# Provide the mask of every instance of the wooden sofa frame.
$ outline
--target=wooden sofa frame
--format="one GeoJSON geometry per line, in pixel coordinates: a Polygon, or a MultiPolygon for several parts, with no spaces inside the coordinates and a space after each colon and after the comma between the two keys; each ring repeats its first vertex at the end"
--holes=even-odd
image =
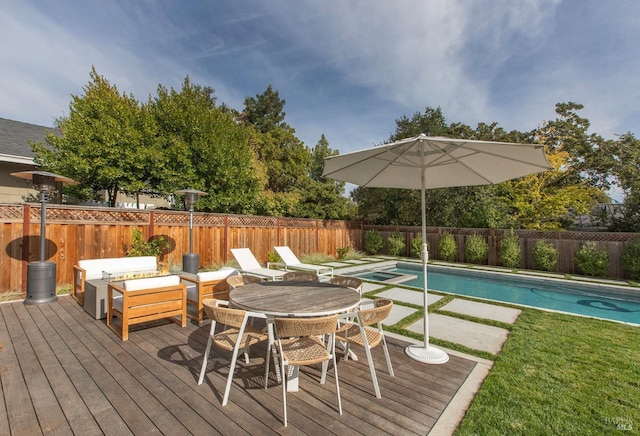
{"type": "Polygon", "coordinates": [[[206,281],[200,281],[193,275],[182,274],[181,279],[194,284],[196,288],[197,299],[193,300],[187,297],[187,306],[193,306],[196,310],[191,312],[187,311],[187,316],[200,324],[204,319],[204,309],[203,300],[209,298],[220,300],[228,301],[229,297],[229,288],[226,281],[226,278],[206,281]]]}
{"type": "MultiPolygon", "coordinates": [[[[91,276],[86,269],[83,268],[79,265],[73,265],[73,283],[71,291],[71,295],[79,304],[84,305],[84,299],[86,287],[85,287],[87,280],[97,280],[102,279],[102,276],[99,277],[91,276]]],[[[125,261],[131,264],[131,268],[118,268],[117,272],[135,271],[140,270],[138,262],[140,260],[147,262],[153,257],[149,256],[143,256],[139,257],[108,258],[100,259],[84,259],[79,262],[93,262],[98,263],[121,262],[125,261]]],[[[168,266],[164,263],[155,260],[155,269],[158,270],[162,268],[168,270],[168,266]]]]}
{"type": "Polygon", "coordinates": [[[186,285],[182,283],[170,286],[135,290],[127,290],[118,283],[109,283],[108,291],[107,326],[113,331],[124,341],[128,340],[129,326],[150,321],[168,318],[185,328],[187,320],[186,285]],[[122,310],[120,311],[114,308],[113,301],[116,292],[122,294],[122,310]],[[121,319],[121,325],[120,329],[113,325],[113,316],[121,319]]]}

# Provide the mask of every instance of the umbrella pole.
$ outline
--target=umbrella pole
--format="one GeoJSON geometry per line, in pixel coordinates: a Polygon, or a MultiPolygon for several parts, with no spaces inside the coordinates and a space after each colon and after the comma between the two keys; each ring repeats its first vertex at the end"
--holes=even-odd
{"type": "MultiPolygon", "coordinates": [[[[423,267],[423,288],[424,304],[423,308],[424,312],[423,318],[424,326],[424,342],[423,346],[411,345],[405,349],[405,353],[410,357],[423,363],[438,364],[446,363],[450,358],[444,351],[429,345],[428,305],[428,281],[427,272],[428,254],[426,224],[426,190],[425,171],[423,169],[421,179],[421,198],[422,220],[422,248],[421,255],[423,267]]],[[[424,157],[424,150],[422,147],[422,160],[424,157]]]]}

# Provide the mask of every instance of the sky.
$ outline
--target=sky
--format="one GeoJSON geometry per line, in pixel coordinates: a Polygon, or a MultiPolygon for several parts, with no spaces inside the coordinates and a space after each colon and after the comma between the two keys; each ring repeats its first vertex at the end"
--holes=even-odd
{"type": "Polygon", "coordinates": [[[395,132],[395,119],[440,106],[448,123],[461,122],[475,128],[476,124],[497,122],[505,130],[530,131],[555,118],[555,103],[573,101],[586,106],[579,114],[592,122],[590,131],[611,139],[628,132],[640,135],[640,0],[321,0],[0,0],[0,117],[51,127],[57,117],[68,115],[72,95],[81,96],[92,66],[121,92],[134,95],[141,102],[156,94],[158,84],[178,90],[187,75],[193,83],[214,88],[217,101],[242,111],[245,99],[263,93],[271,84],[285,102],[286,121],[306,145],[313,148],[324,133],[331,148],[343,153],[382,144],[395,132]]]}

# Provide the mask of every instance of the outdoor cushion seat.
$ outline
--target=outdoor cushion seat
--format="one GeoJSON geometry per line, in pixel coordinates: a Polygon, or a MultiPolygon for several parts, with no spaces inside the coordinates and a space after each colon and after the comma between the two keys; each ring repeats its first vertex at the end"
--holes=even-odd
{"type": "Polygon", "coordinates": [[[89,259],[79,260],[77,265],[73,265],[73,278],[72,295],[80,304],[84,304],[84,296],[86,281],[91,280],[103,280],[103,272],[116,273],[141,272],[157,272],[159,268],[159,264],[156,256],[135,256],[133,257],[107,258],[89,259]]]}
{"type": "Polygon", "coordinates": [[[184,327],[186,323],[186,286],[176,274],[168,276],[127,280],[121,283],[111,282],[108,287],[107,326],[113,331],[124,341],[128,340],[129,326],[144,322],[168,318],[184,327]],[[113,325],[113,317],[119,318],[121,322],[120,329],[113,325]]]}
{"type": "Polygon", "coordinates": [[[203,303],[204,299],[211,298],[219,300],[228,300],[228,295],[229,289],[225,279],[240,274],[235,268],[227,267],[223,267],[216,271],[198,272],[195,276],[184,274],[181,276],[184,281],[188,282],[187,289],[187,305],[195,307],[195,311],[188,312],[188,316],[199,323],[203,321],[205,313],[203,303]]]}

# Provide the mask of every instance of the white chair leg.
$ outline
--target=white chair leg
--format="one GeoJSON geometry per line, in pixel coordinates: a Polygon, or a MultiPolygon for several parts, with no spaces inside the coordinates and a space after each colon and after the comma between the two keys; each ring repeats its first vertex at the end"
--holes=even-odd
{"type": "Polygon", "coordinates": [[[378,383],[374,365],[370,346],[367,339],[366,332],[364,327],[360,326],[361,334],[363,338],[365,352],[367,357],[369,367],[372,380],[374,387],[375,393],[377,398],[381,398],[381,395],[378,383]]]}
{"type": "Polygon", "coordinates": [[[281,369],[282,386],[283,396],[283,412],[284,426],[287,427],[287,412],[286,391],[287,387],[286,386],[286,373],[285,366],[284,362],[280,361],[281,369]]]}
{"type": "Polygon", "coordinates": [[[216,325],[215,321],[211,321],[210,331],[203,359],[203,362],[199,378],[198,385],[202,384],[206,370],[207,363],[210,350],[212,343],[212,336],[215,332],[215,325],[216,325]]]}
{"type": "MultiPolygon", "coordinates": [[[[267,350],[265,358],[265,389],[269,388],[268,387],[268,381],[269,375],[270,363],[271,345],[267,345],[267,350]]],[[[276,369],[277,371],[277,366],[276,369]]]]}
{"type": "Polygon", "coordinates": [[[341,397],[340,392],[338,376],[338,372],[336,359],[334,353],[333,357],[334,369],[335,378],[336,390],[338,401],[338,406],[340,415],[342,415],[341,397]]]}
{"type": "Polygon", "coordinates": [[[202,365],[198,382],[198,385],[202,384],[205,375],[207,364],[209,354],[211,346],[212,341],[211,336],[209,336],[204,355],[202,365]]]}
{"type": "MultiPolygon", "coordinates": [[[[389,372],[390,376],[394,377],[394,372],[392,366],[390,356],[385,337],[383,332],[382,334],[382,343],[389,372]]],[[[379,325],[379,328],[381,332],[383,331],[381,325],[379,325]]]]}
{"type": "MultiPolygon", "coordinates": [[[[227,403],[234,374],[235,367],[240,350],[241,340],[239,339],[234,347],[228,377],[222,402],[222,406],[225,406],[227,403]]],[[[247,322],[247,318],[245,314],[245,318],[238,332],[238,339],[243,337],[245,326],[247,322]]]]}

